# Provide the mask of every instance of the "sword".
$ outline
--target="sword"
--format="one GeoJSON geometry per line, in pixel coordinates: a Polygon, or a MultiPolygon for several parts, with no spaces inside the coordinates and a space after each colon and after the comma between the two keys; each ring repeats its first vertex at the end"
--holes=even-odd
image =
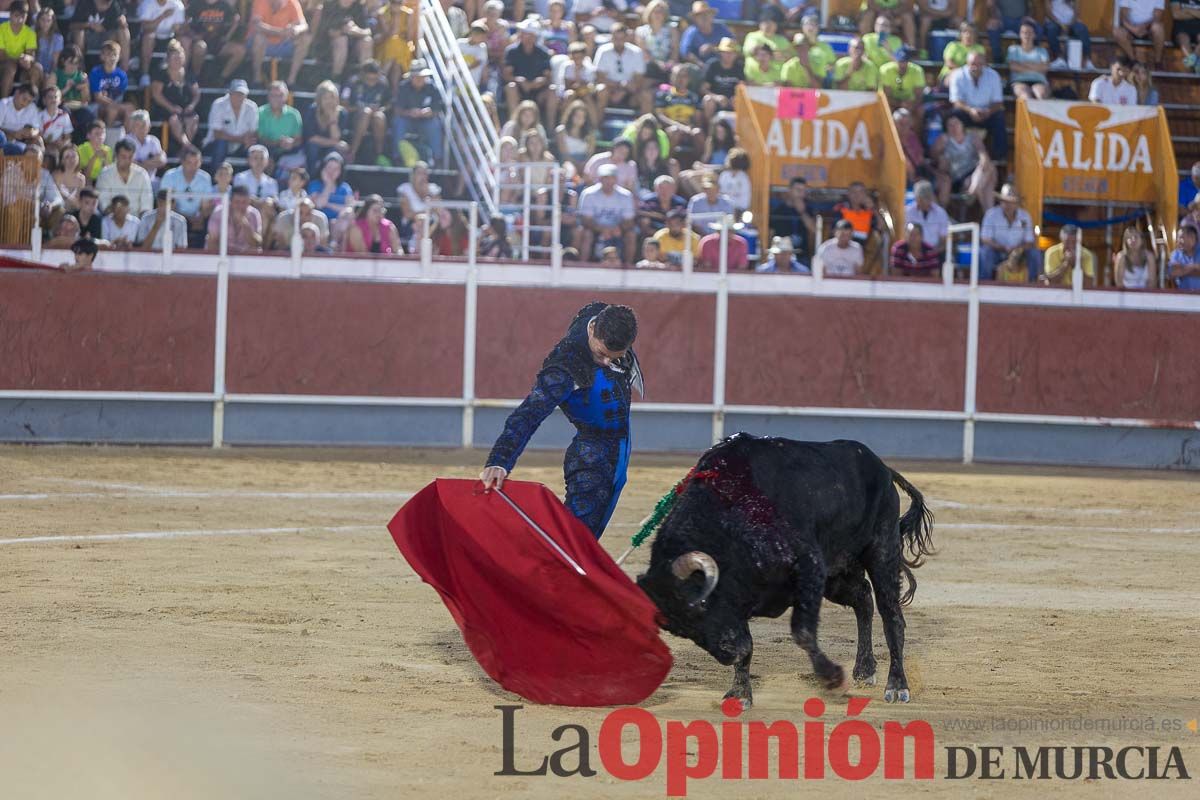
{"type": "Polygon", "coordinates": [[[586,577],[586,571],[550,536],[498,487],[492,490],[503,499],[560,557],[580,575],[586,577]]]}

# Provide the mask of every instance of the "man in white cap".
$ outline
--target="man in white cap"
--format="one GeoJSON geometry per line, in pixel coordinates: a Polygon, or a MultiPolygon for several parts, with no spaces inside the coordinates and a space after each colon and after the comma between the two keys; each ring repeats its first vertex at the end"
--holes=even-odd
{"type": "Polygon", "coordinates": [[[1028,212],[1019,207],[1019,197],[1012,183],[1003,185],[999,195],[1000,204],[986,211],[981,224],[981,247],[979,255],[979,277],[983,280],[992,280],[995,276],[997,264],[1007,260],[1017,251],[1023,251],[1029,282],[1034,282],[1041,271],[1042,262],[1041,253],[1037,248],[1033,222],[1028,212]]]}
{"type": "Polygon", "coordinates": [[[415,59],[412,63],[408,78],[397,85],[393,98],[392,106],[394,139],[397,144],[405,139],[410,132],[418,135],[418,147],[424,150],[423,159],[432,164],[442,160],[443,115],[444,105],[440,93],[429,81],[433,74],[424,59],[415,59]]]}
{"type": "Polygon", "coordinates": [[[786,273],[811,274],[809,267],[795,258],[794,249],[789,237],[775,236],[772,241],[772,247],[768,250],[769,259],[762,262],[756,267],[756,272],[767,273],[786,273]]]}
{"type": "Polygon", "coordinates": [[[248,99],[248,85],[244,79],[235,79],[230,83],[228,93],[214,101],[208,117],[208,130],[203,147],[205,153],[210,157],[213,170],[230,154],[242,151],[257,142],[258,114],[257,104],[248,99]]]}
{"type": "Polygon", "coordinates": [[[580,224],[579,237],[579,250],[582,260],[586,262],[594,261],[596,245],[621,247],[623,263],[633,263],[636,244],[634,202],[632,194],[629,190],[617,185],[617,167],[613,164],[604,164],[597,169],[598,183],[587,188],[581,193],[578,205],[577,216],[580,224]]]}
{"type": "Polygon", "coordinates": [[[528,19],[518,24],[518,41],[505,50],[502,72],[505,88],[505,98],[509,109],[515,109],[523,100],[533,100],[545,112],[548,123],[546,127],[552,129],[557,118],[556,114],[557,98],[549,89],[551,78],[551,53],[538,42],[540,27],[536,21],[528,19]]]}

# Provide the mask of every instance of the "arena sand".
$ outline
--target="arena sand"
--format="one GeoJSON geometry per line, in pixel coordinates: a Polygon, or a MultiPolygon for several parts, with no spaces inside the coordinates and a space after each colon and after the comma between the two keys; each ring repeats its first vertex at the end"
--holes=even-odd
{"type": "MultiPolygon", "coordinates": [[[[473,662],[442,603],[405,564],[383,526],[407,496],[437,476],[475,476],[482,454],[407,450],[202,450],[48,447],[0,447],[0,769],[6,798],[254,798],[644,798],[665,796],[664,768],[639,784],[611,778],[495,777],[502,765],[500,704],[522,702],[496,687],[473,662]],[[148,537],[33,541],[37,538],[129,533],[148,537]]],[[[871,721],[926,719],[936,730],[940,776],[946,745],[1179,745],[1192,775],[1200,770],[1200,735],[1178,727],[1200,715],[1200,480],[1185,474],[899,464],[936,508],[938,555],[920,569],[917,598],[906,614],[912,704],[887,707],[877,686],[863,717],[871,721]],[[1110,730],[1071,732],[1083,720],[1110,730]]],[[[831,797],[900,796],[1193,796],[1196,782],[938,780],[917,783],[744,781],[692,781],[689,797],[791,797],[811,790],[831,797]]],[[[844,718],[845,698],[818,690],[782,619],[754,622],[756,705],[744,719],[803,721],[802,702],[812,695],[826,699],[830,726],[844,718]]],[[[717,705],[731,674],[690,643],[667,636],[677,662],[665,685],[643,705],[661,718],[721,720],[717,705]]],[[[688,458],[638,457],[604,547],[617,554],[654,502],[690,466],[688,458]]],[[[584,725],[595,739],[606,710],[526,706],[517,716],[517,765],[527,768],[555,748],[549,733],[564,722],[584,725]]],[[[826,605],[819,631],[827,654],[850,667],[856,626],[851,611],[826,605]]],[[[530,453],[518,474],[561,490],[560,462],[554,454],[530,453]]],[[[874,647],[883,677],[888,661],[877,618],[874,647]]],[[[647,563],[643,548],[625,566],[634,574],[647,563]]]]}

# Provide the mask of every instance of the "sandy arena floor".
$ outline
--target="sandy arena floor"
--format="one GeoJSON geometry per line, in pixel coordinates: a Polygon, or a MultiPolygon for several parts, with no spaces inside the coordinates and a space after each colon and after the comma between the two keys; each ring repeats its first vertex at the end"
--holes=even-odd
{"type": "MultiPolygon", "coordinates": [[[[497,688],[475,665],[438,597],[405,564],[383,526],[408,495],[436,476],[475,476],[482,454],[420,451],[199,450],[0,447],[0,796],[16,798],[530,798],[664,797],[664,769],[639,784],[610,778],[495,777],[502,764],[499,704],[521,701],[497,688]]],[[[938,556],[920,570],[917,598],[907,613],[911,705],[886,707],[876,686],[864,719],[929,719],[937,732],[939,776],[945,745],[1077,744],[1181,746],[1192,777],[1200,779],[1200,735],[1179,727],[1200,715],[1200,480],[1194,475],[1119,471],[963,469],[942,465],[898,465],[936,508],[938,556]],[[1047,725],[1082,719],[1143,728],[1150,717],[1160,729],[1070,733],[993,730],[1021,723],[1047,725]]],[[[826,697],[831,725],[844,716],[844,698],[818,691],[783,619],[756,622],[756,704],[747,719],[803,721],[801,705],[811,695],[826,697]]],[[[919,783],[872,780],[871,794],[1118,796],[1196,796],[1195,780],[1145,783],[938,780],[919,783]]],[[[644,705],[661,718],[720,720],[717,704],[731,675],[689,642],[669,638],[677,663],[665,685],[644,705]]],[[[687,460],[639,457],[604,546],[620,553],[638,521],[688,466],[687,460]]],[[[581,723],[596,739],[605,711],[527,706],[518,716],[517,764],[525,768],[556,748],[548,733],[562,723],[581,723]]],[[[860,798],[864,787],[834,779],[816,786],[712,779],[691,784],[689,797],[792,797],[803,791],[860,798]]],[[[826,607],[820,634],[827,653],[850,668],[855,622],[850,610],[826,607]]],[[[553,454],[529,454],[519,475],[561,489],[560,460],[553,454]]],[[[886,674],[886,648],[876,619],[875,651],[886,674]]],[[[625,566],[640,572],[648,555],[643,548],[625,566]]]]}

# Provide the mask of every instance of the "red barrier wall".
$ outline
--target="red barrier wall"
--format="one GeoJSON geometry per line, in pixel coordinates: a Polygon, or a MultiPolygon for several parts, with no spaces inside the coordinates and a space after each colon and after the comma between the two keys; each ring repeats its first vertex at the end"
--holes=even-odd
{"type": "Polygon", "coordinates": [[[962,410],[964,389],[966,309],[962,304],[798,297],[731,296],[726,398],[729,404],[793,406],[962,410]]]}
{"type": "Polygon", "coordinates": [[[476,395],[485,398],[524,398],[541,363],[581,307],[595,300],[631,305],[638,315],[639,331],[636,349],[644,368],[648,401],[663,403],[710,403],[712,398],[715,298],[711,295],[673,294],[661,292],[610,292],[508,287],[482,287],[479,293],[476,386],[476,395]]]}
{"type": "Polygon", "coordinates": [[[980,353],[977,389],[979,411],[1057,415],[1077,415],[1185,421],[1200,420],[1200,314],[1009,306],[982,306],[980,318],[980,353]]]}
{"type": "Polygon", "coordinates": [[[93,391],[211,392],[213,386],[215,279],[204,277],[91,274],[72,274],[24,269],[0,271],[0,388],[93,391]]]}
{"type": "Polygon", "coordinates": [[[230,283],[227,390],[238,393],[449,397],[461,397],[465,288],[458,286],[279,279],[235,278],[230,283]]]}

